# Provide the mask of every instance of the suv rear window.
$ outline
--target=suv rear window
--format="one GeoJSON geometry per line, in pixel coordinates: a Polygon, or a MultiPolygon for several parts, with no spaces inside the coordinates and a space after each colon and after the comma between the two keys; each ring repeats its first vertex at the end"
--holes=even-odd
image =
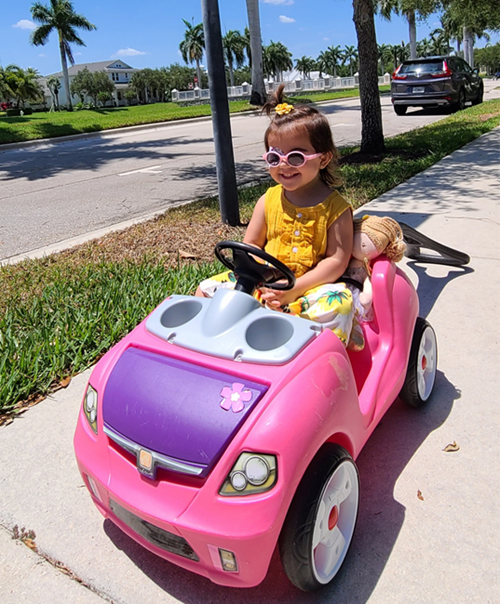
{"type": "Polygon", "coordinates": [[[399,71],[399,75],[406,74],[404,75],[409,75],[427,73],[425,74],[441,73],[443,70],[443,60],[438,60],[434,61],[428,61],[405,63],[402,65],[399,71]]]}

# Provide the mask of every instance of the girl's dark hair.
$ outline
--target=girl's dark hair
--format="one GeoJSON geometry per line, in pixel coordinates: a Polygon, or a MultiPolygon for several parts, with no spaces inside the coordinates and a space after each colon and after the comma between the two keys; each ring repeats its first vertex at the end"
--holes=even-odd
{"type": "Polygon", "coordinates": [[[307,131],[311,144],[317,153],[332,153],[332,158],[328,165],[320,170],[320,179],[332,188],[342,185],[342,180],[338,173],[338,161],[339,155],[334,143],[330,125],[326,117],[311,105],[294,105],[292,110],[288,113],[280,115],[275,111],[278,105],[284,103],[284,92],[285,84],[281,84],[273,95],[269,97],[262,110],[271,118],[271,122],[264,135],[265,148],[269,151],[269,137],[274,134],[285,135],[307,131]]]}

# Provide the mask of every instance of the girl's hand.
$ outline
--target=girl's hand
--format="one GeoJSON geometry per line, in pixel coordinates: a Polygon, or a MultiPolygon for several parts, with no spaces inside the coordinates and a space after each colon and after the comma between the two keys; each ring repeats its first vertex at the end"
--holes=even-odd
{"type": "Polygon", "coordinates": [[[294,301],[298,297],[296,291],[295,293],[295,288],[285,291],[274,290],[267,288],[260,288],[261,293],[263,302],[268,306],[273,309],[278,310],[282,307],[286,306],[294,301]]]}

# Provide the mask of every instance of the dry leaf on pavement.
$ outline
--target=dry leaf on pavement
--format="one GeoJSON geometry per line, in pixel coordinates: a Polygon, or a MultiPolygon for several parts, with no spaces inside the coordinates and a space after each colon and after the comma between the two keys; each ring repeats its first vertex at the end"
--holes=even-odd
{"type": "Polygon", "coordinates": [[[445,452],[454,452],[459,450],[460,448],[456,441],[453,441],[453,443],[447,445],[443,450],[445,452]]]}
{"type": "Polygon", "coordinates": [[[417,496],[418,498],[423,501],[424,499],[424,498],[421,491],[419,490],[418,489],[417,496]]]}

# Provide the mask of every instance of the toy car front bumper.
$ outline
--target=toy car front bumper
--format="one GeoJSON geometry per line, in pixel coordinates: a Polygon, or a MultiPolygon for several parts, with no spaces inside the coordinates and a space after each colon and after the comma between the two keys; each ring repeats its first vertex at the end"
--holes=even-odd
{"type": "Polygon", "coordinates": [[[251,587],[257,585],[265,578],[278,538],[283,518],[281,518],[282,494],[277,487],[265,495],[237,498],[222,497],[210,489],[211,497],[207,499],[207,483],[202,489],[166,481],[152,481],[142,476],[132,464],[125,460],[112,447],[104,446],[105,438],[99,438],[99,443],[93,442],[81,415],[74,440],[78,467],[94,502],[103,515],[111,520],[135,541],[159,556],[188,570],[204,576],[220,585],[236,587],[251,587]],[[234,557],[234,569],[227,565],[227,552],[234,557]]]}

